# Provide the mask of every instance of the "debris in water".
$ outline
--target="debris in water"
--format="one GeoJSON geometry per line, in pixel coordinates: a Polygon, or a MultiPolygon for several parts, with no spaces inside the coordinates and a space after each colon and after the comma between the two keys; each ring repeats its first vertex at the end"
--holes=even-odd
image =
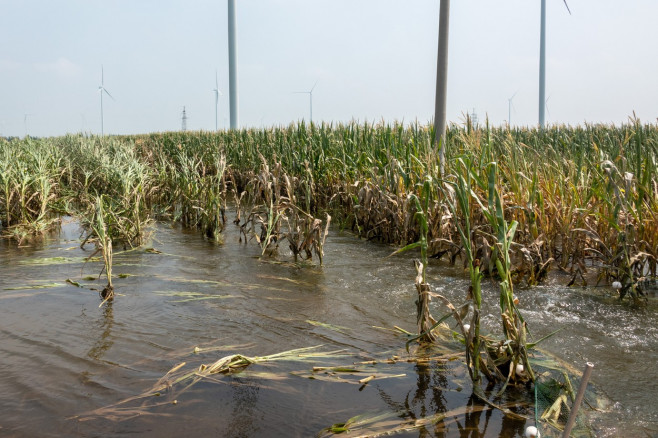
{"type": "Polygon", "coordinates": [[[532,426],[528,426],[525,431],[524,437],[527,438],[540,438],[541,436],[539,432],[536,427],[532,426]]]}
{"type": "Polygon", "coordinates": [[[68,283],[74,286],[81,288],[83,286],[80,283],[75,281],[68,278],[66,279],[66,283],[68,283]]]}

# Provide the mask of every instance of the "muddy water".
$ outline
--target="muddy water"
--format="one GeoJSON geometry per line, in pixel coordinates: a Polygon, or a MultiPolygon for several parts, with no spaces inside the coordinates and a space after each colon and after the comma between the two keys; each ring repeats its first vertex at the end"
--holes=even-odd
{"type": "MultiPolygon", "coordinates": [[[[334,231],[327,241],[324,267],[304,267],[259,261],[256,243],[240,244],[234,231],[230,229],[222,246],[210,243],[194,233],[159,224],[150,245],[160,252],[133,251],[115,255],[114,275],[129,275],[115,280],[116,301],[99,309],[98,291],[105,281],[86,277],[100,274],[99,262],[83,262],[89,251],[80,251],[77,225],[68,222],[60,234],[39,245],[20,248],[0,241],[0,436],[18,437],[93,436],[222,436],[231,437],[314,436],[327,427],[361,414],[386,415],[388,430],[416,419],[433,418],[420,429],[400,432],[398,436],[522,436],[526,421],[510,420],[472,400],[468,375],[459,360],[434,362],[427,366],[399,361],[367,369],[361,375],[312,373],[312,366],[342,366],[364,361],[403,356],[405,337],[387,329],[397,326],[414,331],[415,315],[412,260],[407,257],[386,258],[392,249],[334,231]],[[252,365],[242,373],[199,382],[183,392],[176,386],[156,397],[128,401],[152,387],[171,367],[184,361],[189,370],[235,352],[255,357],[318,344],[321,351],[343,350],[344,358],[319,358],[310,362],[275,362],[252,365]],[[360,385],[357,380],[371,374],[391,377],[360,385]],[[194,355],[194,346],[217,348],[194,355]]],[[[522,310],[537,338],[559,327],[565,328],[543,345],[580,370],[585,361],[595,362],[594,382],[614,403],[608,412],[595,417],[596,436],[655,436],[658,432],[657,403],[658,318],[655,306],[638,310],[614,303],[606,289],[571,290],[549,285],[519,292],[522,310]]],[[[460,302],[468,280],[457,269],[437,264],[430,266],[430,283],[456,302],[460,302]]],[[[489,331],[500,332],[494,307],[483,320],[489,331]]],[[[512,391],[502,403],[527,404],[526,393],[512,391]]],[[[495,288],[486,287],[487,301],[496,303],[495,288]]],[[[521,414],[532,415],[527,406],[516,409],[521,414]]]]}

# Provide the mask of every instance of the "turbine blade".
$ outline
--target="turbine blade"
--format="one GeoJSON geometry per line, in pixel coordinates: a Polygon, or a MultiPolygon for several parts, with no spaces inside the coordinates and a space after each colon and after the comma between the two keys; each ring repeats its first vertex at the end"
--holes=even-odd
{"type": "Polygon", "coordinates": [[[115,100],[111,94],[104,88],[102,90],[113,100],[115,100]]]}
{"type": "Polygon", "coordinates": [[[318,81],[316,80],[315,84],[314,84],[309,93],[312,93],[314,89],[317,85],[318,81]]]}
{"type": "Polygon", "coordinates": [[[566,7],[570,15],[571,15],[571,12],[569,7],[566,1],[567,0],[563,0],[566,7]]]}

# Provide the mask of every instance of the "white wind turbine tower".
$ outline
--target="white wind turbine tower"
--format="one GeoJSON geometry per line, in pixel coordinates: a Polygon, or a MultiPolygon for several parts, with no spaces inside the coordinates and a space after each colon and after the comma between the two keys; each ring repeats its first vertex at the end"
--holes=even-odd
{"type": "Polygon", "coordinates": [[[115,100],[112,96],[104,87],[104,81],[103,66],[101,66],[101,84],[98,88],[98,90],[100,94],[100,98],[101,120],[101,136],[105,135],[104,134],[104,130],[103,109],[103,93],[107,94],[112,100],[115,100]]]}
{"type": "Polygon", "coordinates": [[[313,91],[316,86],[318,81],[316,81],[312,88],[311,87],[310,91],[300,91],[294,92],[292,93],[299,94],[309,94],[310,102],[310,123],[312,123],[312,95],[313,91]]]}
{"type": "MultiPolygon", "coordinates": [[[[541,0],[541,15],[540,38],[540,61],[539,84],[539,124],[540,128],[544,128],[545,122],[545,110],[546,102],[545,93],[546,71],[546,0],[541,0]]],[[[570,15],[571,13],[566,0],[563,1],[570,15]]]]}
{"type": "Polygon", "coordinates": [[[218,129],[218,104],[219,96],[224,94],[222,94],[220,90],[219,92],[218,85],[217,72],[216,70],[215,80],[216,78],[216,83],[215,87],[212,91],[214,92],[215,98],[215,131],[219,130],[218,129]]]}

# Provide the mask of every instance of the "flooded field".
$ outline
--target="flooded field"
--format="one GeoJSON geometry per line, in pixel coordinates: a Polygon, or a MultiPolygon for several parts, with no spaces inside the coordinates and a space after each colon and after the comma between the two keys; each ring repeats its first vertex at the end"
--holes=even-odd
{"type": "MultiPolygon", "coordinates": [[[[98,290],[103,288],[105,278],[97,279],[103,263],[85,260],[92,252],[81,250],[77,224],[68,221],[59,233],[36,246],[18,247],[11,241],[0,242],[0,437],[101,436],[223,436],[227,437],[316,436],[330,433],[322,430],[358,415],[367,415],[351,429],[355,435],[397,430],[399,436],[457,436],[520,437],[529,421],[513,420],[471,398],[471,382],[462,358],[447,351],[460,351],[455,341],[445,341],[445,348],[430,353],[430,364],[406,362],[405,336],[391,329],[396,325],[414,333],[416,322],[414,271],[411,256],[388,257],[393,248],[363,241],[333,229],[327,240],[323,266],[296,266],[290,263],[259,260],[260,247],[238,242],[238,231],[229,226],[222,244],[211,243],[195,232],[158,224],[149,244],[135,251],[114,252],[115,301],[100,308],[98,290]],[[251,357],[316,346],[311,352],[331,352],[330,356],[255,363],[239,373],[202,380],[190,387],[178,383],[152,397],[130,399],[147,392],[173,367],[185,361],[181,369],[193,370],[236,352],[251,357]],[[313,367],[351,367],[328,370],[313,367]],[[380,429],[367,429],[375,422],[380,429]],[[360,382],[373,374],[374,380],[360,382]]],[[[614,302],[611,288],[567,288],[549,284],[518,292],[521,309],[536,339],[560,327],[564,329],[540,346],[580,371],[587,360],[596,364],[591,382],[612,402],[608,410],[592,417],[596,436],[656,436],[658,432],[658,366],[658,314],[655,304],[638,309],[614,302]]],[[[441,293],[458,302],[469,282],[460,269],[441,264],[429,265],[429,283],[441,293]]],[[[483,322],[487,330],[498,333],[497,289],[485,280],[483,322]]],[[[532,394],[511,390],[499,404],[514,405],[517,412],[532,418],[532,394]]],[[[434,315],[444,314],[444,309],[433,307],[434,315]]]]}

